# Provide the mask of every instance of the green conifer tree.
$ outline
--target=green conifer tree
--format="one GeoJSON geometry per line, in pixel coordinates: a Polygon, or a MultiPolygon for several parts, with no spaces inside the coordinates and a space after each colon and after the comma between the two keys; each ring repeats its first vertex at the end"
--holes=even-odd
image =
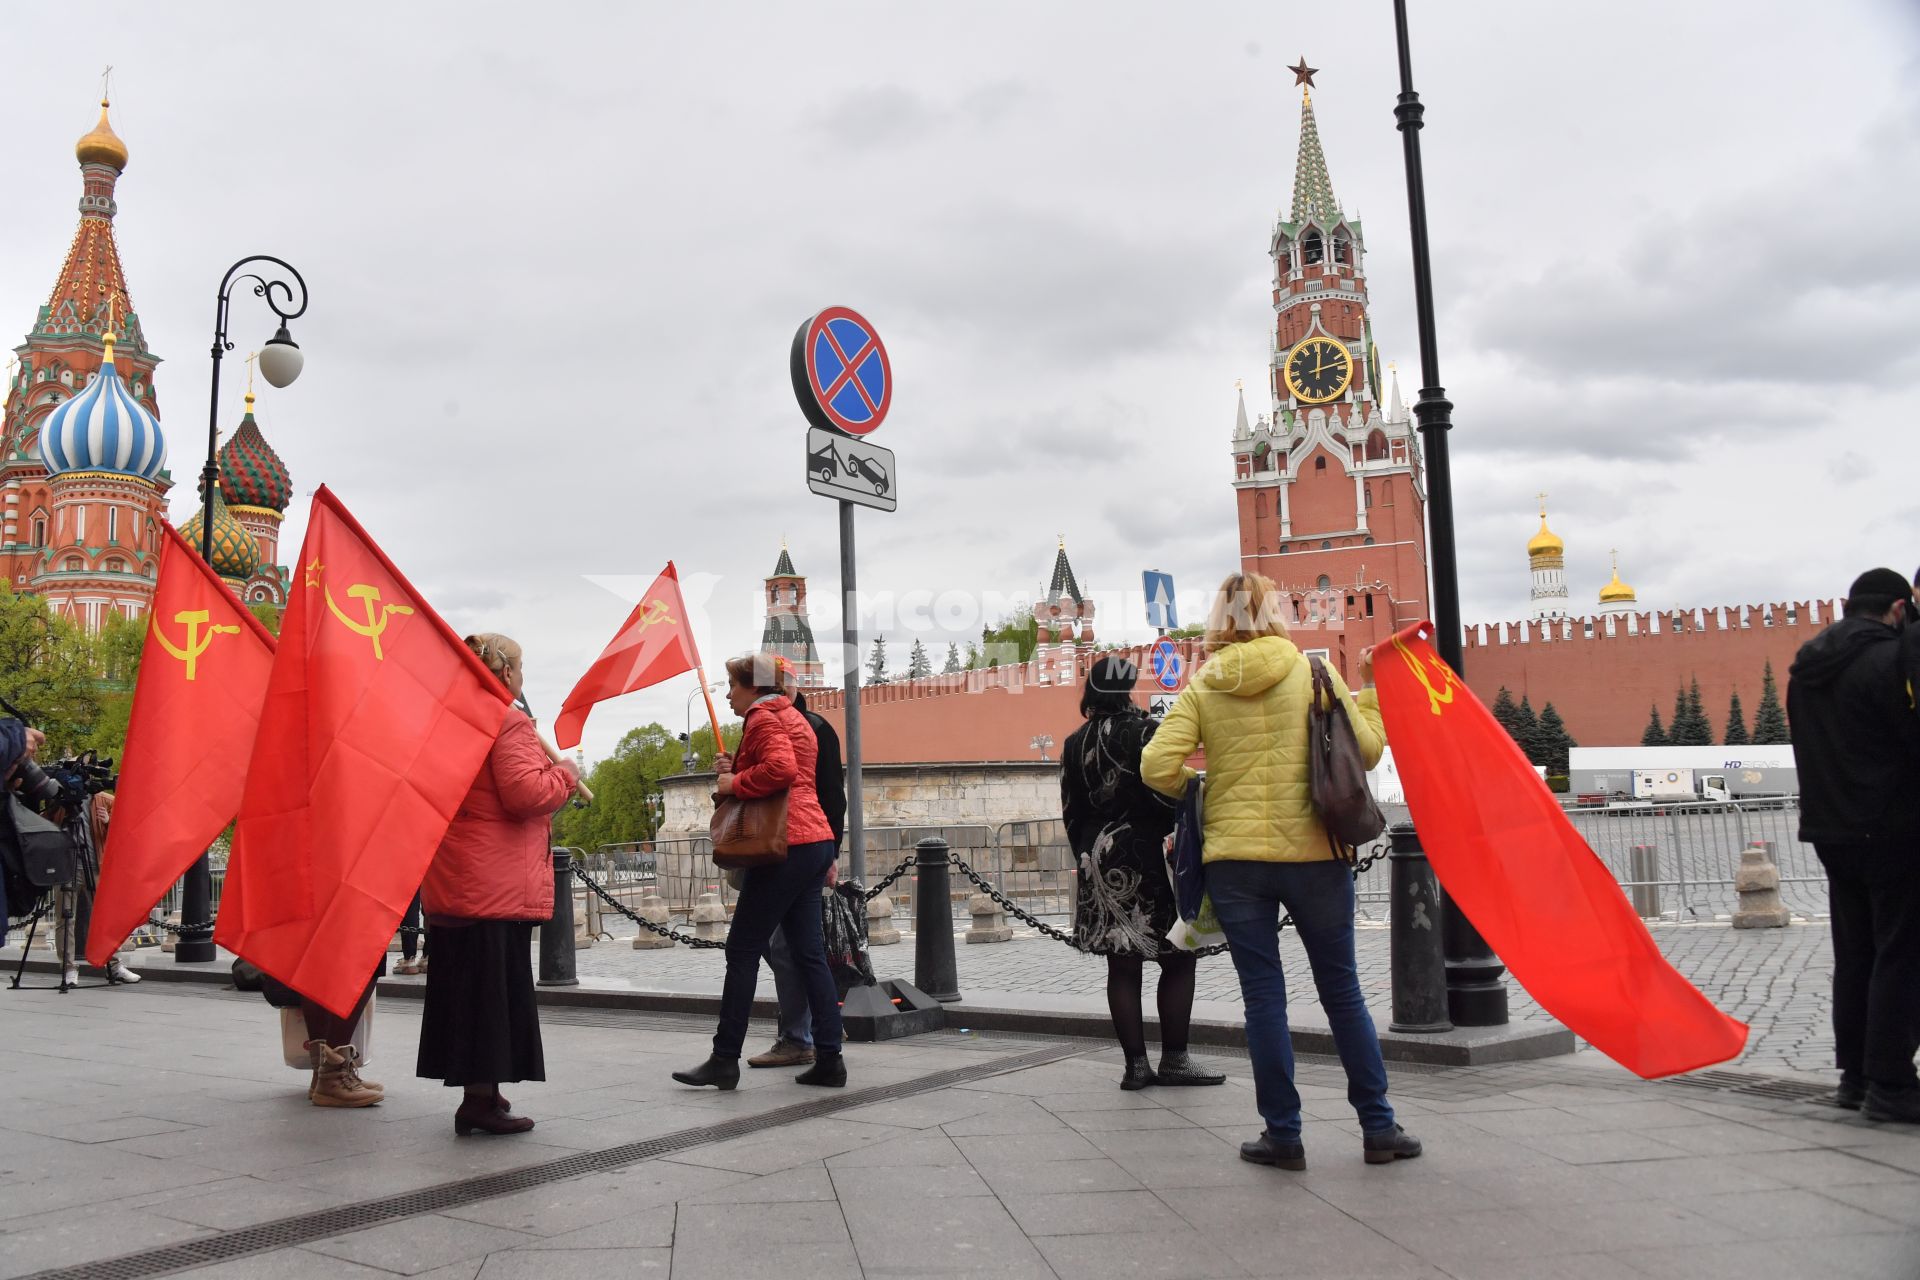
{"type": "Polygon", "coordinates": [[[957,643],[950,643],[942,670],[942,674],[952,674],[959,673],[962,669],[962,662],[957,643]]]}
{"type": "Polygon", "coordinates": [[[1544,758],[1534,762],[1546,766],[1549,775],[1565,776],[1569,771],[1569,752],[1576,744],[1569,734],[1561,717],[1552,703],[1548,702],[1541,711],[1538,722],[1538,730],[1544,758]]]}
{"type": "Polygon", "coordinates": [[[1729,713],[1723,741],[1728,746],[1748,745],[1751,741],[1745,719],[1742,705],[1737,689],[1730,696],[1729,713]]]}
{"type": "Polygon", "coordinates": [[[1761,699],[1756,711],[1751,737],[1753,745],[1782,745],[1790,742],[1789,727],[1769,659],[1764,669],[1761,699]]]}
{"type": "Polygon", "coordinates": [[[867,685],[879,685],[888,683],[889,678],[887,664],[886,645],[884,637],[876,636],[866,665],[867,685]]]}
{"type": "Polygon", "coordinates": [[[910,654],[908,677],[914,679],[924,678],[932,674],[931,664],[922,642],[916,638],[910,654]]]}
{"type": "Polygon", "coordinates": [[[1668,735],[1662,725],[1657,704],[1652,705],[1650,722],[1641,739],[1641,746],[1663,746],[1670,745],[1668,735]]]}
{"type": "Polygon", "coordinates": [[[1542,765],[1546,763],[1538,718],[1531,706],[1529,696],[1523,695],[1518,711],[1516,739],[1531,764],[1542,765]]]}

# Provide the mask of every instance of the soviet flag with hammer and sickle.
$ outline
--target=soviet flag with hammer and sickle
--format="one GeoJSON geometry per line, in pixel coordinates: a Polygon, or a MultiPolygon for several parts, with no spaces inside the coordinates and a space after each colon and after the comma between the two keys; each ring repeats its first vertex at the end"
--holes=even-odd
{"type": "Polygon", "coordinates": [[[328,489],[316,493],[289,598],[243,796],[216,926],[216,941],[335,1014],[354,1008],[495,740],[508,708],[508,692],[417,592],[328,489]]]}
{"type": "Polygon", "coordinates": [[[275,650],[274,638],[170,524],[164,527],[157,581],[132,704],[125,751],[88,931],[87,961],[101,967],[168,890],[231,822],[238,809],[275,650]]]}
{"type": "Polygon", "coordinates": [[[567,696],[554,725],[555,741],[562,750],[577,747],[590,709],[599,702],[648,687],[701,666],[674,564],[670,560],[607,646],[567,696]]]}

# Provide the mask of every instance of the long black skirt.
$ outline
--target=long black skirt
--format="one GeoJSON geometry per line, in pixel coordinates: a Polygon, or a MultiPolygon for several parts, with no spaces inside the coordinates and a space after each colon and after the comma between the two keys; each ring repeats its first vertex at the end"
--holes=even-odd
{"type": "Polygon", "coordinates": [[[535,998],[530,953],[532,924],[522,922],[478,921],[461,925],[431,924],[432,961],[428,971],[416,1075],[441,1079],[448,1086],[545,1080],[544,1059],[535,998]]]}

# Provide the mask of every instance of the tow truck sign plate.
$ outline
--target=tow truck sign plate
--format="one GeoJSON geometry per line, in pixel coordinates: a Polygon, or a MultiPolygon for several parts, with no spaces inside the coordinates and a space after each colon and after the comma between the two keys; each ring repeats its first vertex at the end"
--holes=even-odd
{"type": "Polygon", "coordinates": [[[897,509],[897,477],[894,453],[884,447],[815,427],[808,430],[806,450],[806,476],[809,489],[814,493],[886,511],[897,509]]]}

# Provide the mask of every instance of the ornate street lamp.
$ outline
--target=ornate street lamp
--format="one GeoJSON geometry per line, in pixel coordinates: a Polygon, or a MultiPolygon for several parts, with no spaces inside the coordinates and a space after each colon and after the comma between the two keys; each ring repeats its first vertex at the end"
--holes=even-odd
{"type": "MultiPolygon", "coordinates": [[[[212,355],[208,450],[201,480],[202,507],[200,549],[203,560],[211,565],[214,523],[213,506],[220,473],[217,458],[221,364],[225,353],[235,347],[227,335],[230,300],[235,285],[252,280],[252,292],[265,300],[280,321],[277,331],[259,351],[260,374],[274,387],[286,387],[298,377],[305,361],[286,324],[304,314],[308,299],[304,280],[290,264],[269,255],[252,255],[234,264],[225,275],[218,291],[212,355]],[[269,271],[272,278],[242,269],[256,263],[271,264],[292,278],[291,284],[269,271]]],[[[205,853],[186,872],[182,888],[182,924],[205,926],[181,931],[176,944],[175,962],[209,962],[217,958],[212,936],[211,869],[205,853]]]]}

